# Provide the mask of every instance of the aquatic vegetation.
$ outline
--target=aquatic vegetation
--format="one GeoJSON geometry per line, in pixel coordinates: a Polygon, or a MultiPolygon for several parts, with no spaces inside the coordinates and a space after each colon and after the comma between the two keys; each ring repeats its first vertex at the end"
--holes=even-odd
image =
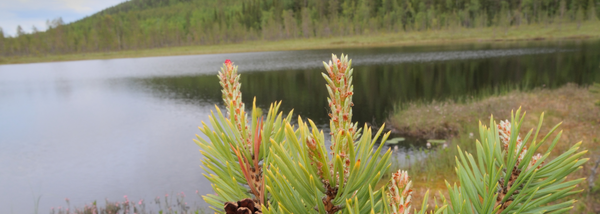
{"type": "Polygon", "coordinates": [[[479,123],[479,139],[475,143],[475,155],[460,150],[455,158],[456,164],[456,173],[461,185],[447,183],[448,197],[441,195],[440,201],[434,200],[436,206],[428,208],[428,192],[418,210],[412,200],[412,182],[407,172],[400,170],[392,174],[384,186],[378,187],[390,167],[391,150],[382,151],[383,146],[376,146],[377,142],[386,142],[390,133],[383,133],[383,126],[375,133],[366,125],[359,129],[358,123],[352,123],[353,72],[349,58],[343,55],[339,58],[333,54],[331,61],[323,64],[326,71],[323,76],[327,83],[330,124],[329,133],[325,133],[310,120],[300,117],[292,123],[292,111],[285,116],[278,110],[281,102],[273,103],[265,116],[253,105],[250,115],[246,114],[241,98],[238,69],[229,59],[224,63],[219,76],[226,108],[225,114],[217,107],[210,118],[210,125],[203,123],[200,129],[206,137],[194,141],[202,148],[203,167],[215,193],[202,197],[218,213],[423,213],[430,211],[437,213],[562,213],[571,209],[575,200],[560,200],[579,192],[577,186],[583,179],[567,179],[568,175],[580,169],[588,159],[582,158],[586,151],[579,151],[580,142],[550,161],[549,155],[559,141],[561,132],[555,136],[547,150],[536,153],[547,142],[559,125],[554,126],[545,136],[538,135],[542,126],[543,114],[539,119],[537,129],[529,131],[522,139],[519,135],[525,114],[520,109],[512,113],[510,119],[497,124],[492,116],[488,127],[479,123]]]}

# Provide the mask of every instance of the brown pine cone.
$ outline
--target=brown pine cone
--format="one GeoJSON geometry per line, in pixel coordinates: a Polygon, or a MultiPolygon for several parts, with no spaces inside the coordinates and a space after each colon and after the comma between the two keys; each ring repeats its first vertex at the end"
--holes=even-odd
{"type": "Polygon", "coordinates": [[[224,210],[225,210],[227,214],[262,214],[262,212],[259,207],[255,207],[255,202],[251,199],[247,198],[237,202],[226,202],[224,205],[224,210]]]}

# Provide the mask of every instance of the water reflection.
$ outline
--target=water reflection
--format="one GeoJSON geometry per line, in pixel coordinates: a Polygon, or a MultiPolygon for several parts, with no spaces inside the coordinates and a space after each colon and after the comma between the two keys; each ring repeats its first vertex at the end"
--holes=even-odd
{"type": "MultiPolygon", "coordinates": [[[[589,84],[595,81],[600,81],[600,69],[595,65],[600,57],[599,44],[569,49],[531,49],[467,51],[463,52],[457,51],[409,54],[403,53],[392,54],[383,52],[375,55],[384,55],[388,58],[354,57],[354,90],[354,119],[360,123],[373,122],[382,124],[399,104],[417,101],[424,101],[452,99],[459,100],[468,97],[481,97],[503,93],[515,89],[526,90],[538,87],[556,88],[567,83],[589,84]],[[435,57],[441,53],[450,54],[446,57],[435,57]],[[412,59],[407,63],[402,59],[412,59]],[[365,58],[372,60],[364,62],[365,58]]],[[[243,72],[241,78],[244,103],[251,103],[255,95],[259,107],[268,107],[272,101],[283,100],[282,109],[286,111],[293,109],[295,113],[310,118],[323,125],[328,124],[325,81],[321,75],[324,69],[320,68],[295,69],[257,72],[243,72]]],[[[152,89],[159,96],[202,103],[221,103],[220,87],[216,75],[202,75],[146,78],[140,80],[152,89]]]]}

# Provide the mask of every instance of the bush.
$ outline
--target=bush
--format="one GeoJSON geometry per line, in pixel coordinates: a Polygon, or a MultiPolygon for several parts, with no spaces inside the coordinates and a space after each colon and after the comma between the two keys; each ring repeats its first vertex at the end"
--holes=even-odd
{"type": "MultiPolygon", "coordinates": [[[[410,213],[412,208],[411,189],[412,184],[406,171],[399,170],[391,175],[385,186],[375,189],[376,184],[382,180],[390,165],[391,150],[382,151],[383,146],[375,146],[380,139],[385,142],[390,133],[383,134],[381,127],[376,134],[366,125],[359,130],[357,123],[352,123],[352,99],[353,93],[351,61],[344,54],[339,59],[333,54],[332,60],[324,64],[326,71],[323,75],[327,83],[330,124],[331,133],[324,133],[311,120],[298,117],[296,126],[292,124],[292,111],[285,116],[279,110],[280,102],[272,104],[265,118],[254,104],[249,117],[245,111],[245,105],[241,101],[239,74],[231,61],[227,60],[218,74],[226,107],[226,116],[217,108],[210,118],[210,126],[204,123],[200,129],[207,136],[194,141],[202,148],[204,170],[211,174],[205,175],[212,184],[215,194],[202,196],[218,213],[410,213]],[[326,147],[326,134],[330,136],[330,146],[326,147]]],[[[518,109],[512,116],[510,121],[502,121],[497,125],[492,117],[489,127],[479,124],[480,140],[476,141],[476,155],[458,150],[456,173],[462,186],[447,184],[449,198],[441,197],[441,203],[432,208],[435,213],[561,213],[571,209],[575,200],[561,200],[582,190],[575,189],[583,179],[568,180],[567,176],[580,168],[588,159],[581,159],[586,151],[578,152],[580,144],[574,145],[566,152],[552,160],[548,160],[548,156],[559,140],[560,132],[552,141],[548,150],[541,154],[535,152],[559,126],[557,124],[546,136],[537,138],[543,119],[543,113],[536,132],[530,131],[523,139],[519,135],[524,116],[518,109]]],[[[414,208],[414,213],[424,213],[428,210],[427,193],[419,211],[414,208]]]]}

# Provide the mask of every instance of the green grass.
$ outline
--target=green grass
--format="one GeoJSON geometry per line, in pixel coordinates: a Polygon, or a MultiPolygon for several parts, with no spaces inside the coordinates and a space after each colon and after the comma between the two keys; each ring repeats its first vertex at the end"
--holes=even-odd
{"type": "Polygon", "coordinates": [[[207,54],[246,52],[318,49],[361,47],[399,46],[457,43],[496,42],[538,40],[585,39],[594,38],[600,38],[600,23],[594,22],[584,22],[579,29],[575,23],[544,25],[539,24],[523,26],[513,26],[508,28],[498,27],[471,29],[460,28],[454,29],[420,31],[393,33],[384,33],[346,37],[339,37],[269,41],[250,41],[234,44],[229,44],[198,46],[187,46],[112,52],[82,53],[59,55],[28,56],[24,57],[8,57],[0,58],[0,64],[30,63],[41,62],[121,58],[207,54]]]}

